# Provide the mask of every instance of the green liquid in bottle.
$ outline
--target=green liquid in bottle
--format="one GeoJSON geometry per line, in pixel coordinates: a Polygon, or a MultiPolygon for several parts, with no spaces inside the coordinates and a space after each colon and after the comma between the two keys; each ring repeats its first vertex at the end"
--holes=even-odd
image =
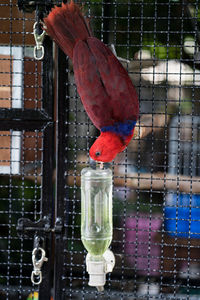
{"type": "Polygon", "coordinates": [[[112,238],[108,239],[94,239],[88,240],[90,239],[84,239],[82,236],[82,241],[84,246],[88,252],[89,253],[94,256],[100,256],[104,254],[104,253],[108,248],[111,242],[112,238]]]}
{"type": "Polygon", "coordinates": [[[95,169],[86,168],[82,170],[81,179],[81,238],[84,245],[87,251],[92,255],[96,256],[103,255],[108,248],[111,242],[112,238],[112,173],[110,169],[95,169]]]}

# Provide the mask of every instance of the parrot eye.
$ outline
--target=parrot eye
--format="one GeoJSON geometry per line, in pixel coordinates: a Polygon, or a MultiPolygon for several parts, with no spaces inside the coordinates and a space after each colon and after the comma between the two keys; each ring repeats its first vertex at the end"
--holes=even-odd
{"type": "Polygon", "coordinates": [[[95,154],[97,157],[101,155],[101,153],[102,152],[98,151],[96,152],[95,153],[95,154]]]}

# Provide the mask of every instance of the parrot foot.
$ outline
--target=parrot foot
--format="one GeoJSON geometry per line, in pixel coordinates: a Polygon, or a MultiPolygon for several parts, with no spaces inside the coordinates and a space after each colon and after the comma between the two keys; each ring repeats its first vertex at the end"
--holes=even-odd
{"type": "Polygon", "coordinates": [[[111,43],[110,48],[113,53],[121,63],[122,62],[130,63],[130,60],[120,57],[118,57],[116,51],[115,46],[116,45],[112,44],[111,43]]]}

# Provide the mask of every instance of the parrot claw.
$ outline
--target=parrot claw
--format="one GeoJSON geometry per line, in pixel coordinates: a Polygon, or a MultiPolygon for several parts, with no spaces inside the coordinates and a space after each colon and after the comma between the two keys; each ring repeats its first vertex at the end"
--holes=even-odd
{"type": "Polygon", "coordinates": [[[111,50],[115,56],[116,56],[119,61],[123,62],[130,63],[130,60],[120,57],[118,57],[116,52],[115,45],[113,44],[110,45],[111,50]]]}

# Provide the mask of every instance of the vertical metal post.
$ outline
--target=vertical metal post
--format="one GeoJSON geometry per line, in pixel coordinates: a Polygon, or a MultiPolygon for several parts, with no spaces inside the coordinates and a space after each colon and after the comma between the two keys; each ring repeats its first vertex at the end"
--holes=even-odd
{"type": "MultiPolygon", "coordinates": [[[[65,219],[64,216],[64,198],[66,197],[65,182],[65,165],[64,161],[65,157],[65,143],[66,139],[65,135],[66,131],[65,128],[66,106],[65,104],[67,92],[67,74],[66,70],[67,66],[67,62],[65,54],[58,48],[58,56],[57,60],[59,68],[57,74],[57,103],[56,110],[57,108],[56,117],[56,182],[55,205],[55,222],[59,223],[60,221],[65,219]]],[[[64,238],[65,232],[55,234],[55,247],[54,270],[54,291],[53,300],[60,300],[64,299],[63,288],[63,282],[62,278],[64,270],[63,271],[64,259],[64,242],[65,244],[64,238]]]]}
{"type": "MultiPolygon", "coordinates": [[[[49,121],[47,123],[44,130],[43,151],[43,172],[42,190],[41,211],[42,215],[41,218],[48,217],[50,221],[51,228],[53,224],[54,211],[53,194],[54,196],[53,180],[54,140],[53,110],[54,97],[53,86],[53,53],[52,44],[51,40],[47,37],[44,44],[45,50],[45,55],[42,68],[43,72],[43,88],[42,92],[43,106],[43,111],[48,118],[49,121]]],[[[52,262],[53,256],[52,233],[50,232],[48,236],[44,235],[45,241],[45,250],[47,254],[48,258],[48,262],[43,265],[42,272],[43,279],[41,284],[39,288],[39,300],[45,300],[50,299],[51,295],[52,277],[52,262]]]]}
{"type": "Polygon", "coordinates": [[[43,97],[43,110],[46,115],[53,120],[54,97],[53,72],[53,68],[54,64],[53,59],[53,50],[52,43],[51,39],[47,36],[46,35],[44,43],[45,53],[43,61],[42,73],[43,77],[43,87],[42,91],[43,97]]]}
{"type": "MultiPolygon", "coordinates": [[[[49,217],[51,223],[52,223],[53,211],[54,208],[53,203],[53,182],[52,184],[53,170],[53,126],[50,122],[47,126],[44,131],[43,154],[43,180],[42,187],[43,185],[42,194],[41,207],[42,217],[49,217]]],[[[39,290],[39,300],[45,300],[50,299],[51,295],[52,277],[52,263],[53,251],[52,238],[52,234],[53,233],[49,232],[48,236],[42,234],[45,243],[44,247],[48,258],[48,261],[43,265],[42,270],[42,277],[43,279],[40,285],[39,290]]]]}

